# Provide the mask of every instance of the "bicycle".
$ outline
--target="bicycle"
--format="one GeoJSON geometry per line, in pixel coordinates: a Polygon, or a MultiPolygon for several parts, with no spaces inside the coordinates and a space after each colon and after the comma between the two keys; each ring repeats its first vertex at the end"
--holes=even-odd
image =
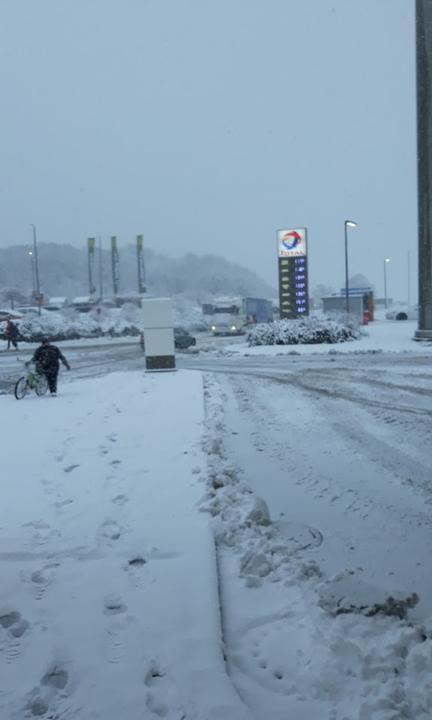
{"type": "MultiPolygon", "coordinates": [[[[45,376],[35,370],[29,369],[26,376],[20,377],[17,381],[14,388],[14,395],[17,400],[22,399],[33,389],[38,396],[45,395],[48,389],[48,383],[45,376]]],[[[25,367],[28,367],[27,362],[25,367]]]]}

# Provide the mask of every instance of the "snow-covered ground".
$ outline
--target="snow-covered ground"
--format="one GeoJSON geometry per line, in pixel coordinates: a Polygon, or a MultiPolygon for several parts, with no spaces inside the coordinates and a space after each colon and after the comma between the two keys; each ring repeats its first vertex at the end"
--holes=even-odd
{"type": "Polygon", "coordinates": [[[314,344],[262,346],[248,347],[245,340],[241,343],[227,344],[225,348],[226,352],[252,356],[261,355],[273,356],[287,354],[342,353],[367,352],[414,352],[422,354],[426,352],[432,353],[432,343],[420,342],[413,341],[415,331],[417,327],[417,323],[413,321],[401,321],[377,320],[363,328],[359,339],[332,345],[323,344],[319,345],[314,344]]]}
{"type": "Polygon", "coordinates": [[[204,416],[201,374],[182,372],[175,374],[120,373],[89,381],[79,381],[62,386],[59,398],[27,398],[19,403],[10,397],[1,397],[2,429],[2,501],[0,509],[1,566],[0,613],[0,718],[7,720],[35,717],[88,720],[139,720],[164,717],[173,720],[184,718],[243,718],[243,708],[225,673],[222,652],[214,544],[206,514],[198,512],[197,504],[203,492],[202,478],[206,476],[206,458],[201,447],[204,416]]]}
{"type": "MultiPolygon", "coordinates": [[[[50,720],[380,720],[429,720],[432,716],[432,586],[428,569],[432,552],[430,508],[432,497],[429,452],[431,421],[432,371],[427,354],[367,354],[264,358],[230,357],[188,361],[198,370],[156,375],[135,371],[113,373],[90,380],[74,379],[74,370],[61,382],[59,398],[0,398],[2,422],[2,502],[0,506],[0,719],[13,720],[40,717],[50,720]]],[[[119,348],[118,362],[142,363],[142,354],[119,348]]]]}

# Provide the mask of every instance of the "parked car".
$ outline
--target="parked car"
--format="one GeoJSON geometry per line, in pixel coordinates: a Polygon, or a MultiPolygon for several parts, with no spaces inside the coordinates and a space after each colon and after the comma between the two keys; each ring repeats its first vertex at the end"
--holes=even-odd
{"type": "Polygon", "coordinates": [[[33,306],[27,306],[25,307],[21,307],[17,308],[17,312],[22,316],[26,318],[36,317],[37,316],[41,314],[46,314],[45,308],[41,308],[33,306]]]}
{"type": "Polygon", "coordinates": [[[174,330],[174,340],[176,349],[186,349],[192,346],[196,346],[196,338],[189,333],[188,331],[181,327],[175,327],[174,330]]]}
{"type": "Polygon", "coordinates": [[[8,320],[12,320],[13,321],[22,319],[22,314],[17,311],[13,310],[10,310],[0,309],[0,322],[4,322],[8,320]]]}
{"type": "MultiPolygon", "coordinates": [[[[176,349],[187,349],[192,346],[196,346],[196,338],[193,336],[185,329],[177,326],[174,330],[174,343],[176,349]]],[[[139,343],[141,348],[145,353],[145,340],[144,333],[140,333],[139,338],[139,343]]]]}
{"type": "Polygon", "coordinates": [[[418,321],[418,306],[412,307],[405,307],[403,306],[394,308],[386,313],[386,319],[391,320],[403,321],[404,320],[411,320],[418,321]]]}

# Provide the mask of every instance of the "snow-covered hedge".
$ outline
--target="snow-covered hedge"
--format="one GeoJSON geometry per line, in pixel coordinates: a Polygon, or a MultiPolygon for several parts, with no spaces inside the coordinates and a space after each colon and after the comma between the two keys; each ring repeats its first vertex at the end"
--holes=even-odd
{"type": "Polygon", "coordinates": [[[38,341],[43,337],[47,337],[53,341],[98,337],[106,335],[114,337],[134,335],[139,335],[140,331],[136,318],[131,317],[127,311],[114,309],[110,310],[102,309],[100,314],[94,313],[80,313],[72,312],[68,314],[47,312],[39,316],[32,316],[17,322],[19,328],[20,340],[32,342],[38,341]]]}
{"type": "Polygon", "coordinates": [[[247,335],[248,346],[271,345],[321,344],[327,343],[331,344],[344,342],[356,339],[360,334],[359,330],[353,325],[322,316],[313,316],[297,320],[282,320],[267,324],[257,324],[247,335]]]}

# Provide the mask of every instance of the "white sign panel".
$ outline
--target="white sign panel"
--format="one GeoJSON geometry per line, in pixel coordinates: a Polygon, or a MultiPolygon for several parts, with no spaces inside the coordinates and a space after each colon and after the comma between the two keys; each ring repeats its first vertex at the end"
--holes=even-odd
{"type": "Polygon", "coordinates": [[[282,229],[277,231],[278,257],[305,257],[307,253],[306,228],[297,228],[295,229],[282,229]]]}
{"type": "Polygon", "coordinates": [[[175,370],[175,349],[172,314],[171,300],[163,298],[142,299],[144,338],[146,358],[146,371],[158,371],[175,370]]]}

